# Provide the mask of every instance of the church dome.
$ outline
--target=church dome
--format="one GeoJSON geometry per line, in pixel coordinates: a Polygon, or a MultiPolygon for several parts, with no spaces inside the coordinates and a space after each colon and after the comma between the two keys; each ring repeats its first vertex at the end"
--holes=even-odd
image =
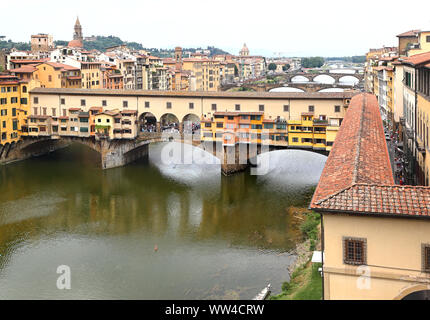
{"type": "Polygon", "coordinates": [[[68,43],[68,47],[81,48],[83,48],[83,45],[81,41],[79,40],[73,40],[68,43]]]}
{"type": "Polygon", "coordinates": [[[240,52],[241,57],[242,56],[246,56],[249,55],[249,50],[246,45],[245,42],[240,52]]]}

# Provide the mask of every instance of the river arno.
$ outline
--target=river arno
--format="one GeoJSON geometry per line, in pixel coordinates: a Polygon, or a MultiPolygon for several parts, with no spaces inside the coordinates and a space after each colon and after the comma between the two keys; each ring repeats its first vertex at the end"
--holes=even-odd
{"type": "Polygon", "coordinates": [[[280,292],[281,283],[288,279],[288,267],[294,258],[290,253],[298,240],[299,232],[294,228],[287,210],[291,206],[305,206],[305,192],[317,183],[326,157],[303,151],[284,151],[271,153],[270,173],[263,176],[251,176],[248,171],[228,178],[221,175],[219,165],[161,165],[159,159],[161,145],[151,146],[149,159],[125,167],[103,171],[98,168],[98,155],[82,146],[73,146],[42,157],[0,167],[0,299],[250,299],[270,282],[275,293],[280,292]],[[71,290],[57,290],[57,268],[62,264],[71,268],[71,290]]]}

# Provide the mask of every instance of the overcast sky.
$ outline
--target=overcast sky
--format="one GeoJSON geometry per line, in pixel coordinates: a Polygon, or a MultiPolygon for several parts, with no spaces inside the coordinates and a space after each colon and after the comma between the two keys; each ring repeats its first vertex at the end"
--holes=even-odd
{"type": "Polygon", "coordinates": [[[269,56],[280,53],[285,56],[331,56],[362,55],[370,48],[397,45],[397,34],[412,29],[430,29],[430,1],[426,0],[391,1],[367,0],[350,1],[340,0],[299,0],[295,1],[279,0],[249,1],[241,0],[86,0],[61,1],[57,0],[21,0],[19,1],[1,1],[2,16],[0,22],[0,34],[16,41],[29,41],[31,34],[42,33],[52,34],[55,40],[71,40],[73,33],[73,27],[78,14],[83,30],[84,36],[97,35],[115,35],[126,41],[135,41],[141,43],[146,47],[173,48],[178,45],[184,47],[205,47],[212,44],[236,55],[245,41],[251,53],[269,56]]]}

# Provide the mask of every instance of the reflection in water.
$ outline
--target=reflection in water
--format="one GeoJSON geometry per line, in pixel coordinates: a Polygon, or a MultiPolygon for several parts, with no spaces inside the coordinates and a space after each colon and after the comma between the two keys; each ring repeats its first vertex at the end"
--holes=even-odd
{"type": "Polygon", "coordinates": [[[115,298],[120,299],[250,299],[268,283],[272,283],[275,291],[280,291],[280,283],[288,279],[287,267],[295,258],[289,254],[297,241],[298,231],[294,228],[287,210],[291,206],[304,205],[304,191],[316,184],[325,160],[311,153],[277,152],[271,154],[271,172],[266,176],[252,176],[246,173],[224,178],[220,173],[218,165],[164,165],[156,161],[163,145],[155,145],[150,148],[150,158],[122,168],[103,171],[98,167],[99,155],[84,147],[75,146],[38,158],[0,167],[0,299],[28,298],[69,299],[115,298]],[[72,276],[72,290],[59,291],[56,287],[58,265],[70,265],[72,276]]]}

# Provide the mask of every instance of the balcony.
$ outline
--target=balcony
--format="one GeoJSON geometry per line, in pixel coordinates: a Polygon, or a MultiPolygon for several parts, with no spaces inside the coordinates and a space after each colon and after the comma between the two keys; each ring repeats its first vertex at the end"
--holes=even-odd
{"type": "Polygon", "coordinates": [[[314,119],[313,121],[314,125],[327,125],[329,124],[328,120],[326,120],[314,119]]]}

